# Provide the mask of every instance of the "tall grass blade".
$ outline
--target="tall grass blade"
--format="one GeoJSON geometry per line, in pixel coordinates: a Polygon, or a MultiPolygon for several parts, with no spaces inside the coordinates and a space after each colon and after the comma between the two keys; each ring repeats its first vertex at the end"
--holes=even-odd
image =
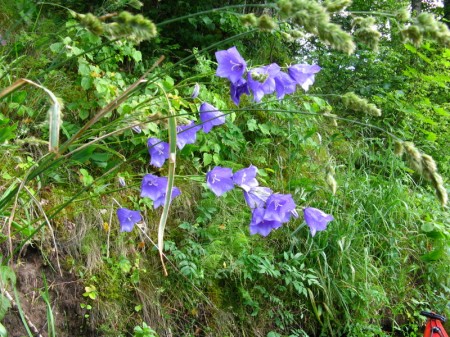
{"type": "Polygon", "coordinates": [[[51,337],[56,337],[55,322],[50,301],[50,297],[48,291],[48,286],[46,278],[44,273],[43,272],[42,276],[44,284],[44,289],[41,293],[42,298],[44,301],[46,305],[47,320],[48,330],[48,336],[51,337]]]}
{"type": "Polygon", "coordinates": [[[19,88],[26,84],[30,84],[41,89],[45,91],[50,98],[53,104],[51,106],[49,110],[49,152],[58,152],[59,142],[59,135],[61,119],[61,106],[59,102],[53,92],[46,88],[30,80],[21,78],[14,83],[0,92],[0,99],[13,92],[19,88]]]}
{"type": "Polygon", "coordinates": [[[166,192],[166,196],[162,214],[160,220],[158,231],[158,248],[165,275],[168,276],[167,271],[165,267],[163,256],[164,237],[164,233],[168,215],[170,206],[175,173],[176,159],[176,139],[177,135],[176,124],[176,120],[168,98],[166,94],[166,99],[169,106],[169,111],[170,117],[168,120],[169,146],[169,154],[168,182],[166,192]]]}

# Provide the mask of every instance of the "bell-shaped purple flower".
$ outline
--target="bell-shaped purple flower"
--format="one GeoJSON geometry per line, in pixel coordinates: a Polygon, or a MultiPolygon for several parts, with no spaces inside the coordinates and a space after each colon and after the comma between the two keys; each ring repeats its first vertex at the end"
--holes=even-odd
{"type": "Polygon", "coordinates": [[[149,151],[151,158],[150,164],[155,166],[158,167],[162,167],[165,162],[165,160],[169,158],[169,145],[167,142],[163,142],[157,138],[149,138],[147,143],[149,148],[149,151]]]}
{"type": "Polygon", "coordinates": [[[202,126],[203,130],[205,133],[209,133],[211,129],[215,126],[220,125],[225,123],[225,117],[223,113],[221,112],[216,108],[210,104],[208,103],[203,103],[200,107],[200,118],[202,122],[202,126]]]}
{"type": "Polygon", "coordinates": [[[118,178],[118,182],[121,187],[125,187],[126,186],[126,182],[124,178],[120,176],[118,178]]]}
{"type": "Polygon", "coordinates": [[[256,177],[258,170],[256,166],[250,165],[248,168],[242,169],[233,174],[233,179],[234,183],[240,187],[245,191],[247,192],[249,191],[251,187],[255,187],[259,185],[258,180],[257,182],[256,177]]]}
{"type": "Polygon", "coordinates": [[[167,177],[160,177],[150,174],[146,174],[143,178],[141,185],[141,197],[148,197],[154,201],[161,197],[166,192],[167,182],[167,177]]]}
{"type": "Polygon", "coordinates": [[[248,85],[253,94],[255,102],[260,102],[262,98],[265,94],[270,94],[274,92],[276,88],[275,79],[276,75],[280,72],[280,67],[275,63],[270,64],[270,65],[253,69],[248,72],[248,85]]]}
{"type": "Polygon", "coordinates": [[[197,98],[199,94],[200,90],[200,86],[197,82],[194,86],[191,96],[192,99],[197,98]]]}
{"type": "Polygon", "coordinates": [[[142,130],[139,125],[136,125],[131,128],[134,132],[139,134],[140,132],[141,134],[142,130]]]}
{"type": "Polygon", "coordinates": [[[276,229],[282,226],[281,222],[273,220],[267,220],[265,214],[268,211],[263,208],[255,208],[252,213],[252,219],[250,225],[250,235],[259,234],[263,236],[267,236],[273,229],[276,229]]]}
{"type": "Polygon", "coordinates": [[[315,78],[315,74],[321,70],[321,67],[317,65],[300,64],[296,64],[288,68],[289,75],[306,91],[308,91],[310,85],[314,83],[315,78]]]}
{"type": "Polygon", "coordinates": [[[314,237],[317,231],[322,231],[326,229],[328,223],[335,218],[331,215],[327,214],[320,210],[312,207],[308,207],[303,209],[305,222],[309,226],[312,237],[314,237]]]}
{"type": "MultiPolygon", "coordinates": [[[[168,181],[167,177],[160,177],[150,174],[146,174],[143,178],[141,186],[141,197],[147,197],[153,200],[153,205],[155,209],[163,205],[165,200],[168,181]]],[[[172,190],[171,200],[182,193],[177,187],[173,187],[172,190]]]]}
{"type": "Polygon", "coordinates": [[[290,194],[283,194],[275,193],[268,198],[266,202],[266,206],[265,219],[270,220],[277,221],[283,223],[290,221],[291,216],[298,217],[298,213],[296,211],[296,206],[290,194]]]}
{"type": "Polygon", "coordinates": [[[234,188],[233,175],[231,168],[225,168],[217,166],[207,173],[206,177],[206,181],[207,185],[213,192],[216,196],[220,196],[230,190],[234,188]]]}
{"type": "Polygon", "coordinates": [[[120,225],[120,231],[123,232],[131,232],[135,224],[142,220],[142,217],[139,211],[136,211],[130,210],[126,208],[119,208],[117,211],[117,215],[120,225]]]}
{"type": "Polygon", "coordinates": [[[244,197],[248,206],[253,209],[255,208],[259,208],[264,207],[265,204],[267,200],[273,193],[273,192],[270,188],[266,187],[263,187],[257,186],[255,187],[251,187],[248,191],[244,191],[244,197]]]}
{"type": "Polygon", "coordinates": [[[190,124],[186,125],[177,126],[177,136],[176,141],[177,147],[181,150],[187,144],[191,144],[195,143],[196,139],[197,133],[201,128],[201,126],[197,125],[196,125],[194,121],[191,121],[190,124]]]}
{"type": "Polygon", "coordinates": [[[222,50],[215,53],[216,58],[218,63],[218,67],[216,71],[216,75],[220,77],[229,79],[233,83],[237,83],[238,79],[242,77],[246,69],[246,61],[242,57],[234,46],[226,50],[222,50]]]}
{"type": "Polygon", "coordinates": [[[286,94],[291,94],[295,92],[296,88],[296,81],[291,78],[288,74],[280,71],[275,77],[275,89],[277,93],[277,98],[279,99],[283,99],[286,94]]]}
{"type": "Polygon", "coordinates": [[[231,98],[237,107],[239,104],[241,95],[245,94],[250,95],[250,93],[247,81],[241,78],[239,78],[235,83],[231,82],[230,87],[230,94],[231,98]]]}
{"type": "MultiPolygon", "coordinates": [[[[164,192],[160,197],[153,201],[153,205],[154,209],[164,205],[166,196],[165,190],[164,192]]],[[[174,186],[172,189],[171,200],[172,201],[173,199],[181,194],[181,192],[178,188],[174,186]]],[[[167,186],[166,187],[167,189],[167,186]]]]}

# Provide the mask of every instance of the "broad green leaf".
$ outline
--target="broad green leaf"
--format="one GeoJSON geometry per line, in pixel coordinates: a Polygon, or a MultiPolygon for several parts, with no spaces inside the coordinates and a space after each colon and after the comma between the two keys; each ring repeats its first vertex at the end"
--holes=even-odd
{"type": "Polygon", "coordinates": [[[142,53],[140,51],[136,50],[134,50],[132,54],[132,58],[133,58],[135,62],[141,62],[142,60],[142,53]]]}
{"type": "Polygon", "coordinates": [[[252,118],[247,121],[247,126],[250,131],[255,131],[257,128],[258,124],[256,120],[252,118]]]}
{"type": "Polygon", "coordinates": [[[205,166],[209,165],[212,161],[213,158],[211,154],[207,153],[204,153],[203,156],[203,162],[204,166],[205,166]]]}

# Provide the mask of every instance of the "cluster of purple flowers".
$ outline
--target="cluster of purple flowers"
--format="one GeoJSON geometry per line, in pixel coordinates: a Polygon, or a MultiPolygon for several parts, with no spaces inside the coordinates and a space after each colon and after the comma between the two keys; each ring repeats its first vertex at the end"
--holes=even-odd
{"type": "MultiPolygon", "coordinates": [[[[247,204],[252,211],[252,218],[250,224],[250,234],[259,234],[266,237],[271,231],[280,227],[287,222],[293,217],[297,218],[299,216],[296,210],[296,205],[290,194],[286,194],[274,193],[270,188],[260,186],[256,178],[258,169],[252,165],[247,168],[239,170],[233,174],[232,169],[217,166],[207,173],[206,180],[206,184],[216,196],[220,196],[236,187],[242,189],[247,204]]],[[[334,219],[333,216],[326,214],[320,210],[309,207],[304,209],[304,213],[305,221],[310,229],[312,236],[318,231],[325,230],[328,222],[334,219]]]]}
{"type": "MultiPolygon", "coordinates": [[[[177,126],[177,136],[176,143],[179,150],[183,149],[186,144],[192,144],[196,142],[197,132],[201,130],[205,133],[209,133],[214,126],[217,126],[225,123],[225,115],[209,103],[203,102],[200,107],[200,114],[201,125],[196,125],[194,120],[189,123],[190,124],[177,126]]],[[[165,160],[169,158],[169,144],[157,138],[150,138],[148,141],[148,146],[151,159],[150,164],[161,168],[165,162],[165,160]]]]}
{"type": "Polygon", "coordinates": [[[215,53],[218,64],[216,75],[220,77],[227,78],[230,82],[230,97],[237,106],[240,102],[240,97],[244,94],[250,95],[251,91],[255,102],[260,102],[264,95],[275,93],[276,91],[278,99],[283,99],[285,95],[295,93],[297,85],[301,86],[306,92],[314,82],[315,78],[315,74],[321,70],[320,66],[316,65],[300,64],[296,64],[288,67],[288,72],[283,72],[278,64],[274,63],[265,66],[247,70],[246,62],[239,53],[235,46],[215,53]]]}
{"type": "MultiPolygon", "coordinates": [[[[195,121],[190,121],[189,124],[178,126],[176,144],[179,150],[183,149],[186,144],[192,144],[196,142],[197,133],[201,130],[208,134],[214,126],[220,125],[225,123],[225,115],[216,108],[207,102],[201,104],[199,111],[200,118],[202,125],[196,125],[195,121]]],[[[143,178],[141,185],[141,197],[147,197],[152,200],[155,209],[163,205],[165,201],[168,179],[165,177],[160,177],[150,174],[146,174],[143,178]]],[[[156,167],[162,167],[169,156],[169,143],[161,141],[160,139],[153,137],[148,139],[147,143],[151,159],[150,164],[156,167]]],[[[136,223],[142,220],[140,213],[126,208],[119,208],[117,214],[122,231],[131,231],[136,223]]],[[[181,191],[176,187],[172,187],[171,200],[182,193],[181,191]]],[[[200,87],[196,85],[193,93],[192,98],[196,98],[200,87]]],[[[140,128],[134,131],[141,132],[140,128]]]]}
{"type": "MultiPolygon", "coordinates": [[[[155,209],[163,205],[165,201],[168,182],[168,178],[156,176],[157,175],[148,174],[143,177],[141,185],[141,197],[149,197],[153,202],[153,206],[155,209]]],[[[121,231],[131,232],[134,225],[142,220],[142,217],[139,211],[130,210],[126,208],[119,208],[117,211],[121,231]]],[[[181,191],[176,187],[172,187],[171,200],[181,194],[181,191]]]]}
{"type": "MultiPolygon", "coordinates": [[[[306,91],[314,82],[314,76],[321,68],[317,65],[298,64],[288,67],[288,73],[282,72],[280,67],[275,63],[250,70],[246,70],[246,63],[235,47],[229,49],[216,52],[216,57],[219,65],[216,74],[220,77],[228,78],[231,82],[230,91],[233,102],[238,105],[242,94],[248,95],[252,92],[255,102],[260,102],[264,95],[272,93],[276,91],[278,99],[282,99],[285,95],[294,93],[298,84],[306,91]],[[246,79],[242,76],[247,72],[246,79]]],[[[266,237],[272,230],[279,228],[293,217],[299,217],[294,200],[290,194],[274,193],[270,188],[260,186],[256,178],[259,169],[252,165],[233,173],[231,168],[217,166],[207,173],[206,178],[207,185],[217,197],[238,186],[243,191],[245,201],[252,211],[252,218],[250,224],[250,234],[259,234],[266,237]]],[[[187,144],[192,144],[196,142],[197,134],[201,129],[205,133],[209,133],[213,127],[225,123],[225,115],[209,103],[203,102],[200,107],[200,126],[193,121],[185,125],[178,126],[176,144],[180,151],[187,144]]],[[[141,197],[147,197],[152,200],[155,209],[163,205],[166,197],[168,181],[167,177],[160,177],[150,174],[143,176],[141,187],[141,197]]],[[[313,236],[319,231],[325,230],[328,223],[335,218],[316,208],[308,207],[303,209],[305,221],[313,236]]],[[[151,159],[150,164],[161,168],[170,155],[169,144],[153,136],[147,142],[151,159]]],[[[121,207],[117,212],[121,230],[130,232],[135,224],[142,221],[141,213],[121,207]]],[[[173,187],[171,193],[171,200],[182,193],[177,187],[173,187]]],[[[196,83],[191,98],[198,97],[200,87],[196,83]]],[[[142,132],[138,126],[132,129],[136,132],[142,132]]]]}

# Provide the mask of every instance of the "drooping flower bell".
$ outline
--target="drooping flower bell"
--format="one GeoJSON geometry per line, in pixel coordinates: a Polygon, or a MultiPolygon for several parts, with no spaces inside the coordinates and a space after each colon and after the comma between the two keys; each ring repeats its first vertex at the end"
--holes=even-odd
{"type": "Polygon", "coordinates": [[[263,236],[267,236],[273,229],[276,229],[282,226],[282,224],[280,221],[272,220],[268,220],[265,215],[267,210],[263,208],[255,208],[252,213],[252,219],[250,225],[250,235],[259,234],[263,236]]]}
{"type": "Polygon", "coordinates": [[[273,193],[271,189],[267,187],[255,186],[256,187],[251,187],[248,191],[244,191],[244,197],[246,201],[247,204],[251,209],[264,207],[265,204],[267,200],[273,193]]]}
{"type": "Polygon", "coordinates": [[[198,97],[200,90],[200,86],[197,82],[194,86],[191,96],[192,99],[194,99],[198,97]]]}
{"type": "Polygon", "coordinates": [[[203,130],[205,133],[209,133],[214,126],[220,125],[225,123],[225,117],[223,113],[221,112],[216,108],[210,104],[205,102],[200,107],[200,119],[202,122],[202,126],[203,130]]]}
{"type": "Polygon", "coordinates": [[[260,102],[264,95],[273,93],[276,88],[275,77],[280,71],[280,66],[273,62],[272,64],[262,67],[255,68],[249,71],[247,77],[248,81],[248,85],[250,89],[253,94],[255,102],[260,102]]]}
{"type": "Polygon", "coordinates": [[[307,92],[309,88],[314,82],[315,78],[315,74],[321,70],[321,67],[317,65],[299,64],[288,67],[289,76],[296,81],[296,83],[302,87],[307,92]]]}
{"type": "Polygon", "coordinates": [[[296,81],[292,78],[286,73],[280,71],[275,77],[275,90],[277,94],[277,98],[279,99],[283,99],[286,94],[291,94],[295,92],[296,90],[296,85],[297,85],[296,81]]]}
{"type": "MultiPolygon", "coordinates": [[[[150,174],[146,174],[143,178],[141,185],[141,197],[147,197],[153,200],[153,205],[155,209],[163,205],[165,200],[168,181],[167,177],[160,177],[150,174]]],[[[172,190],[171,200],[182,193],[177,187],[173,187],[172,190]]]]}
{"type": "Polygon", "coordinates": [[[292,216],[297,217],[299,216],[296,210],[296,206],[291,194],[284,194],[274,193],[267,199],[266,204],[266,208],[265,219],[270,220],[278,221],[282,223],[288,222],[292,216]]]}
{"type": "Polygon", "coordinates": [[[311,234],[314,238],[316,232],[325,230],[327,226],[330,221],[334,220],[334,216],[327,214],[320,210],[312,207],[307,207],[303,209],[304,214],[304,218],[306,223],[310,229],[311,234]]]}
{"type": "Polygon", "coordinates": [[[196,139],[197,133],[201,128],[201,126],[200,125],[196,125],[194,121],[190,121],[190,124],[186,125],[181,125],[177,126],[177,133],[176,142],[177,146],[180,150],[183,149],[186,144],[191,144],[195,143],[196,139]]]}
{"type": "Polygon", "coordinates": [[[240,98],[243,94],[250,95],[250,93],[247,81],[243,80],[245,79],[239,78],[235,83],[231,82],[230,85],[230,96],[236,106],[238,106],[240,102],[240,98]]]}
{"type": "Polygon", "coordinates": [[[150,164],[155,166],[158,167],[162,167],[165,162],[169,157],[169,144],[166,142],[164,142],[157,138],[149,138],[147,143],[149,148],[149,153],[151,157],[151,159],[150,164]]]}
{"type": "Polygon", "coordinates": [[[123,232],[131,232],[135,224],[141,221],[142,217],[139,211],[136,211],[130,210],[126,208],[119,208],[117,211],[117,215],[120,225],[120,231],[123,232]]]}
{"type": "Polygon", "coordinates": [[[234,183],[240,187],[245,191],[249,191],[251,187],[255,187],[259,185],[258,181],[256,179],[257,171],[257,167],[251,165],[247,168],[245,168],[238,171],[234,173],[233,178],[234,183]]]}
{"type": "Polygon", "coordinates": [[[232,83],[236,83],[243,75],[246,69],[246,61],[242,57],[237,50],[235,45],[227,50],[216,51],[215,55],[218,63],[218,67],[216,71],[216,75],[220,77],[229,79],[232,83]]]}
{"type": "Polygon", "coordinates": [[[234,188],[233,175],[231,168],[225,168],[217,166],[207,173],[206,178],[206,184],[212,191],[216,196],[220,196],[230,190],[234,188]]]}

